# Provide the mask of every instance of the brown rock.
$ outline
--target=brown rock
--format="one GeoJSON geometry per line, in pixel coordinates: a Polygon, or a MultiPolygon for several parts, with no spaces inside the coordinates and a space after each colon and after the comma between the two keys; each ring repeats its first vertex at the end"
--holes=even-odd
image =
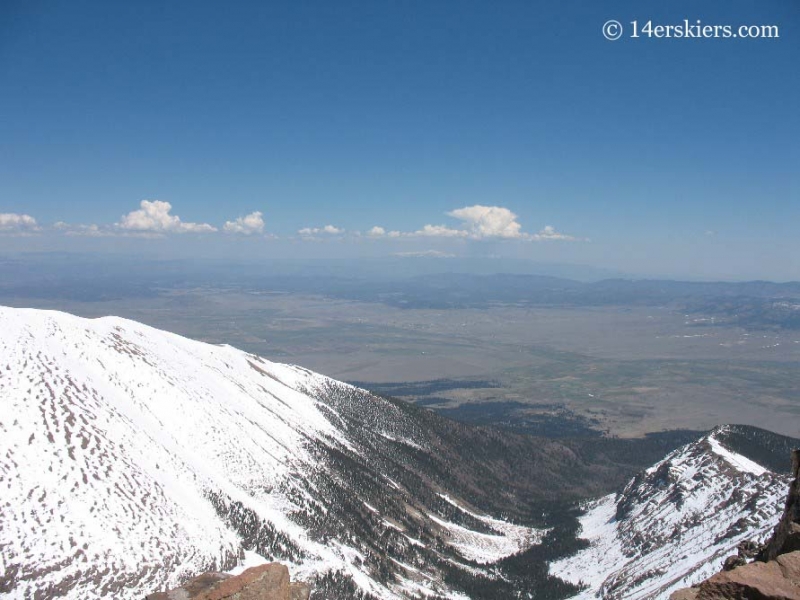
{"type": "Polygon", "coordinates": [[[154,593],[147,596],[145,600],[184,600],[194,598],[213,587],[222,580],[230,578],[232,576],[221,573],[204,573],[188,582],[179,588],[165,592],[154,593]]]}
{"type": "Polygon", "coordinates": [[[699,585],[695,600],[800,600],[800,552],[779,556],[779,560],[768,562],[756,562],[714,575],[699,585]]]}
{"type": "MultiPolygon", "coordinates": [[[[180,588],[147,596],[145,600],[294,600],[294,596],[290,596],[290,584],[288,568],[280,563],[270,563],[248,569],[238,576],[231,576],[219,573],[206,573],[193,579],[180,588]]],[[[308,592],[305,597],[297,596],[298,600],[308,600],[308,592]]]]}
{"type": "Polygon", "coordinates": [[[290,600],[309,600],[311,591],[310,585],[300,582],[292,582],[290,585],[290,600]]]}
{"type": "Polygon", "coordinates": [[[696,600],[697,598],[698,588],[684,588],[674,592],[670,595],[669,600],[696,600]]]}
{"type": "Polygon", "coordinates": [[[797,551],[781,555],[775,560],[779,565],[784,576],[798,585],[800,585],[800,551],[797,551]]]}
{"type": "Polygon", "coordinates": [[[737,567],[742,566],[747,564],[747,561],[742,557],[738,555],[734,555],[726,558],[723,564],[722,571],[730,571],[737,567]]]}
{"type": "Polygon", "coordinates": [[[215,587],[197,596],[195,600],[290,600],[289,591],[289,585],[290,581],[288,567],[279,563],[270,563],[248,569],[238,576],[229,578],[222,581],[215,587]]]}

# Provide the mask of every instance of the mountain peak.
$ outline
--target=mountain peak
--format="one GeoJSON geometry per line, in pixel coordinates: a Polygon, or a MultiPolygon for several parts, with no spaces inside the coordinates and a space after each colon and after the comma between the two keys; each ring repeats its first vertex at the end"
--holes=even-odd
{"type": "MultiPolygon", "coordinates": [[[[672,591],[699,581],[720,569],[723,561],[741,541],[768,536],[780,512],[789,475],[775,473],[727,446],[730,440],[752,432],[739,426],[725,426],[717,428],[697,441],[674,451],[662,460],[633,478],[620,493],[610,495],[588,504],[586,514],[581,518],[582,532],[580,536],[590,542],[587,549],[552,564],[550,573],[587,588],[575,598],[588,599],[599,595],[605,598],[646,599],[666,597],[672,591]]],[[[761,430],[761,434],[753,438],[763,443],[768,436],[761,430]]]]}

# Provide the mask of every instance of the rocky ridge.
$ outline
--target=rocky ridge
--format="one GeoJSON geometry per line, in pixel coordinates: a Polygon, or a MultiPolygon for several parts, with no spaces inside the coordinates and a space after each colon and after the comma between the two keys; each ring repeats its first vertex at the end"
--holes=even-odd
{"type": "Polygon", "coordinates": [[[792,455],[794,479],[790,485],[784,511],[771,537],[762,547],[753,562],[746,563],[747,553],[742,551],[726,560],[726,569],[695,586],[677,591],[670,596],[670,600],[800,600],[800,450],[795,450],[792,455]]]}
{"type": "Polygon", "coordinates": [[[770,470],[743,454],[745,446],[769,445],[773,435],[761,431],[761,439],[741,441],[747,436],[759,438],[759,431],[737,426],[721,426],[702,439],[675,450],[662,460],[633,478],[619,494],[612,494],[588,504],[586,513],[580,518],[582,530],[578,535],[587,541],[587,548],[551,564],[550,573],[584,588],[575,598],[582,600],[601,598],[608,600],[648,600],[667,598],[671,592],[704,579],[717,571],[730,552],[754,537],[761,539],[768,537],[782,509],[788,477],[770,470]]]}

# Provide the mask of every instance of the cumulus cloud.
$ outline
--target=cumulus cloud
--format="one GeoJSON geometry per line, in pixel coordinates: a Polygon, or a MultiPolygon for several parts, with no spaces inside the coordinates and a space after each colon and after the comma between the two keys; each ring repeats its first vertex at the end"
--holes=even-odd
{"type": "Polygon", "coordinates": [[[261,211],[255,211],[243,217],[239,217],[234,221],[226,221],[222,229],[227,233],[248,235],[255,234],[263,234],[265,225],[261,211]]]}
{"type": "Polygon", "coordinates": [[[517,221],[517,216],[507,208],[496,206],[474,205],[453,210],[446,214],[462,222],[462,228],[453,228],[443,225],[427,225],[410,235],[434,237],[485,239],[490,238],[517,239],[525,237],[521,230],[521,226],[517,221]]]}
{"type": "Polygon", "coordinates": [[[142,199],[139,209],[122,216],[121,220],[117,225],[120,229],[131,232],[148,233],[202,233],[218,231],[215,227],[205,223],[198,223],[184,222],[176,215],[169,214],[173,207],[169,202],[158,200],[151,201],[142,199]]]}
{"type": "Polygon", "coordinates": [[[334,226],[329,224],[322,227],[318,227],[310,228],[308,227],[298,230],[298,234],[304,237],[310,237],[315,236],[320,234],[333,235],[338,235],[344,233],[345,230],[334,226]]]}
{"type": "Polygon", "coordinates": [[[5,233],[30,233],[37,232],[41,229],[38,225],[36,219],[31,216],[26,214],[8,213],[0,213],[0,232],[5,233]]]}
{"type": "Polygon", "coordinates": [[[466,238],[474,240],[496,239],[541,241],[574,241],[578,238],[558,232],[551,225],[546,226],[538,232],[533,234],[523,232],[521,225],[517,220],[518,216],[508,209],[498,206],[473,205],[449,211],[447,215],[462,221],[462,228],[453,228],[443,225],[427,225],[415,232],[402,235],[453,238],[466,238]]]}
{"type": "Polygon", "coordinates": [[[460,220],[464,223],[471,237],[476,238],[506,238],[510,239],[522,237],[521,226],[517,221],[517,216],[507,208],[496,206],[475,205],[450,211],[448,215],[460,220]]]}

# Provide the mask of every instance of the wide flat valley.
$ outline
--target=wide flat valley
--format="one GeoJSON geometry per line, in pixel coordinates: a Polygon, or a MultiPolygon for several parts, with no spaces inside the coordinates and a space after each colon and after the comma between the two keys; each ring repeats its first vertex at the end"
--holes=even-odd
{"type": "Polygon", "coordinates": [[[686,315],[667,308],[640,307],[588,308],[537,308],[502,305],[484,309],[405,309],[380,304],[289,293],[247,292],[225,289],[197,288],[165,291],[155,297],[87,302],[8,297],[0,299],[3,304],[58,309],[89,317],[115,314],[208,342],[230,344],[277,361],[296,363],[338,379],[360,384],[471,421],[516,425],[540,434],[567,424],[565,432],[592,430],[625,437],[669,429],[707,429],[721,423],[748,423],[788,435],[800,436],[800,330],[753,330],[717,325],[699,314],[686,315]]]}

